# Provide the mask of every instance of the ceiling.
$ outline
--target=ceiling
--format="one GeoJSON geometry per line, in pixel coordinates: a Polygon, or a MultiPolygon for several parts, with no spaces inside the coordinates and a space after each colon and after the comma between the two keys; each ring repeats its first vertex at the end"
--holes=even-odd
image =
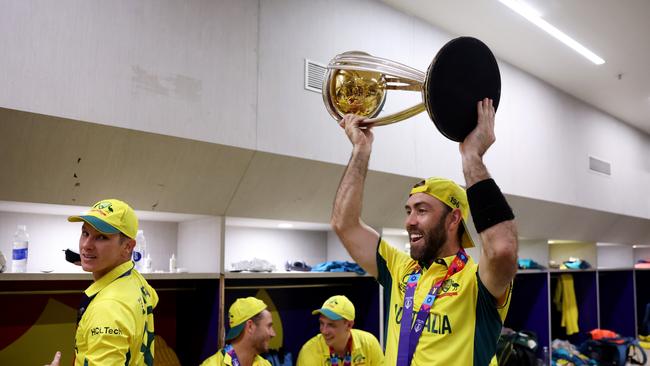
{"type": "Polygon", "coordinates": [[[507,62],[584,101],[624,122],[650,134],[650,21],[650,0],[522,0],[528,5],[539,12],[544,19],[604,59],[606,64],[596,65],[535,26],[497,0],[381,0],[395,8],[418,17],[455,36],[464,35],[473,36],[485,42],[499,59],[507,62]]]}

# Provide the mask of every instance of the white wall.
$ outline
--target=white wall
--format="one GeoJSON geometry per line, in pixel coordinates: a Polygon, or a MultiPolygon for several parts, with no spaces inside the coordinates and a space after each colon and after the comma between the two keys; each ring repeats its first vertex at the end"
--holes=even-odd
{"type": "MultiPolygon", "coordinates": [[[[364,0],[188,1],[184,2],[143,0],[49,2],[42,0],[4,2],[0,14],[0,43],[6,51],[0,59],[0,86],[0,106],[249,148],[341,164],[347,163],[350,144],[325,110],[320,95],[303,90],[304,57],[324,63],[339,52],[357,49],[425,70],[437,51],[451,36],[434,27],[376,1],[364,0]]],[[[512,194],[650,219],[650,137],[501,61],[502,99],[497,118],[497,142],[485,159],[504,192],[512,194]],[[613,163],[611,178],[588,172],[587,163],[590,154],[613,163]]],[[[463,181],[457,145],[443,138],[424,114],[397,125],[377,129],[371,169],[412,176],[440,175],[463,181]]],[[[390,96],[385,109],[392,111],[420,99],[416,93],[410,96],[390,96]]]]}
{"type": "Polygon", "coordinates": [[[409,239],[407,235],[391,235],[383,234],[382,237],[386,242],[398,249],[402,251],[405,251],[405,244],[409,242],[409,239]]]}
{"type": "MultiPolygon", "coordinates": [[[[27,272],[39,272],[45,270],[50,270],[61,273],[70,273],[83,272],[80,267],[66,262],[63,250],[70,249],[78,252],[78,247],[81,223],[69,223],[66,216],[23,213],[0,212],[0,249],[7,259],[8,273],[11,269],[11,258],[13,238],[17,225],[26,225],[30,238],[27,272]]],[[[159,264],[164,264],[169,254],[176,249],[176,223],[166,222],[140,221],[140,228],[144,231],[147,242],[147,248],[151,255],[153,268],[159,270],[159,264]]],[[[160,269],[167,268],[163,265],[160,269]]]]}
{"type": "Polygon", "coordinates": [[[532,259],[544,267],[548,268],[549,256],[549,247],[546,240],[519,240],[519,246],[518,259],[532,259]]]}
{"type": "Polygon", "coordinates": [[[642,247],[644,248],[638,248],[634,249],[634,260],[635,264],[638,260],[642,260],[641,259],[650,261],[650,248],[646,247],[642,247]]]}
{"type": "Polygon", "coordinates": [[[354,261],[349,254],[341,242],[336,234],[332,231],[327,231],[327,261],[347,261],[354,262],[354,261]]]}
{"type": "Polygon", "coordinates": [[[293,230],[226,226],[225,235],[225,252],[224,271],[229,271],[232,263],[255,258],[263,259],[275,265],[277,271],[284,271],[286,261],[304,260],[310,266],[327,260],[327,232],[321,231],[293,230]]]}
{"type": "Polygon", "coordinates": [[[257,90],[257,46],[258,0],[205,0],[177,1],[169,0],[65,1],[30,0],[26,1],[3,1],[0,7],[0,43],[5,51],[0,59],[0,106],[51,115],[249,148],[256,146],[255,125],[257,90]]]}
{"type": "MultiPolygon", "coordinates": [[[[221,272],[221,237],[222,223],[220,217],[210,217],[201,219],[181,222],[178,224],[177,269],[181,270],[185,269],[191,272],[202,272],[217,273],[221,272]]],[[[164,265],[165,271],[169,271],[169,258],[171,254],[170,252],[164,265]]]]}
{"type": "Polygon", "coordinates": [[[168,260],[172,253],[176,252],[179,224],[172,222],[140,221],[139,228],[143,230],[147,244],[147,253],[151,256],[152,266],[152,271],[168,271],[168,260]]]}
{"type": "Polygon", "coordinates": [[[632,268],[634,264],[634,250],[632,246],[607,243],[597,243],[598,268],[632,268]]]}

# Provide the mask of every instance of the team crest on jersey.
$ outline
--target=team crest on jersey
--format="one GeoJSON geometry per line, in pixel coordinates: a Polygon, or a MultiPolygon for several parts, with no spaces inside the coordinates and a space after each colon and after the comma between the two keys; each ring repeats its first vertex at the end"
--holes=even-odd
{"type": "Polygon", "coordinates": [[[366,363],[365,356],[361,354],[359,354],[354,357],[353,362],[356,365],[361,365],[366,363]]]}
{"type": "Polygon", "coordinates": [[[402,278],[399,284],[399,288],[400,292],[405,293],[408,281],[412,274],[410,273],[406,273],[402,278]]]}
{"type": "Polygon", "coordinates": [[[456,296],[460,290],[460,284],[452,279],[451,277],[444,282],[443,283],[439,291],[438,297],[452,296],[456,296]]]}

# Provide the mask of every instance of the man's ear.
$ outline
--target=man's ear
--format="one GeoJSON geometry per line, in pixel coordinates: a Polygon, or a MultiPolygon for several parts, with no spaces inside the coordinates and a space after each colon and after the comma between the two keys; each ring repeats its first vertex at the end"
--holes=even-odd
{"type": "Polygon", "coordinates": [[[255,324],[253,320],[252,319],[248,319],[246,322],[244,329],[244,331],[251,333],[255,330],[254,329],[255,324]]]}
{"type": "Polygon", "coordinates": [[[462,214],[460,210],[461,209],[453,209],[449,215],[450,224],[454,224],[456,228],[459,225],[461,225],[462,219],[462,214]]]}
{"type": "Polygon", "coordinates": [[[352,329],[354,325],[354,320],[350,320],[346,322],[348,326],[348,329],[352,329]]]}
{"type": "Polygon", "coordinates": [[[123,244],[123,254],[128,257],[130,258],[132,254],[132,252],[136,244],[136,242],[134,239],[128,238],[130,239],[124,241],[123,244]]]}

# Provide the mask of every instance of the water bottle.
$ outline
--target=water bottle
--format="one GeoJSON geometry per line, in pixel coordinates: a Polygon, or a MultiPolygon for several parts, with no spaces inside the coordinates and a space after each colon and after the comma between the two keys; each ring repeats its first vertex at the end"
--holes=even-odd
{"type": "Polygon", "coordinates": [[[146,253],[146,239],[144,235],[143,230],[138,230],[136,237],[136,245],[133,251],[133,261],[135,264],[135,269],[140,272],[144,272],[146,253]]]}
{"type": "Polygon", "coordinates": [[[144,261],[144,268],[143,272],[146,273],[151,273],[152,271],[152,261],[149,253],[147,253],[145,258],[144,261]]]}
{"type": "Polygon", "coordinates": [[[29,236],[26,229],[26,225],[18,225],[16,233],[14,235],[13,247],[12,256],[12,272],[17,273],[22,273],[26,272],[27,267],[28,253],[28,248],[29,236]]]}
{"type": "Polygon", "coordinates": [[[172,273],[176,273],[177,271],[177,267],[175,254],[172,254],[169,261],[169,272],[172,273]]]}
{"type": "Polygon", "coordinates": [[[543,347],[542,356],[541,365],[548,366],[552,365],[551,364],[551,356],[549,353],[549,348],[546,346],[543,347]]]}

